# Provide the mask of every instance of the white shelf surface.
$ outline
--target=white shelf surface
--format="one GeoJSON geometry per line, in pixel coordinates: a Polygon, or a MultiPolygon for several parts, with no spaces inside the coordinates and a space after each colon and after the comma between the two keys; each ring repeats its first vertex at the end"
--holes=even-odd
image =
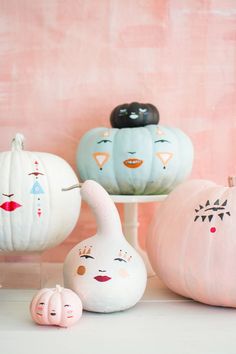
{"type": "MultiPolygon", "coordinates": [[[[151,354],[236,354],[236,338],[235,334],[236,322],[236,309],[231,309],[207,306],[179,296],[170,291],[155,277],[150,277],[148,281],[147,289],[141,301],[135,306],[127,311],[109,314],[101,314],[84,312],[80,321],[72,327],[67,329],[56,327],[39,326],[32,322],[29,312],[29,305],[35,290],[14,290],[0,289],[0,342],[1,348],[0,353],[5,354],[79,354],[118,354],[122,353],[151,354]]],[[[57,283],[62,284],[62,265],[43,266],[50,268],[46,286],[53,286],[57,283]]]]}

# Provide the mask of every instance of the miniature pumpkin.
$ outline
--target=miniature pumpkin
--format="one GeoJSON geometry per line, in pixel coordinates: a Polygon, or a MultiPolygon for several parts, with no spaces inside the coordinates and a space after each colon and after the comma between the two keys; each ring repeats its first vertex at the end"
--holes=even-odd
{"type": "Polygon", "coordinates": [[[142,296],[146,286],[146,269],[142,258],[126,240],[123,234],[118,212],[113,202],[108,194],[100,185],[93,181],[88,180],[82,185],[81,192],[82,199],[87,202],[92,209],[95,215],[97,224],[97,234],[81,242],[72,249],[67,256],[64,265],[64,285],[76,292],[80,297],[85,310],[104,313],[124,310],[133,306],[139,301],[142,296]]]}
{"type": "Polygon", "coordinates": [[[236,244],[235,240],[236,230],[236,187],[225,187],[206,180],[193,180],[184,183],[177,187],[167,198],[159,209],[150,234],[147,240],[147,251],[152,266],[156,273],[169,288],[180,295],[211,305],[236,307],[236,244]]]}
{"type": "Polygon", "coordinates": [[[37,324],[44,325],[56,325],[62,327],[68,327],[72,325],[77,322],[80,318],[82,314],[82,304],[77,294],[75,294],[72,290],[64,288],[56,284],[56,288],[45,288],[40,290],[33,298],[30,306],[30,310],[32,318],[37,324]]]}
{"type": "Polygon", "coordinates": [[[23,143],[24,137],[17,133],[12,143],[12,151],[4,152],[0,153],[0,252],[23,251],[41,251],[55,246],[61,242],[67,237],[74,227],[77,221],[80,209],[80,195],[78,189],[63,191],[63,189],[73,185],[78,184],[78,180],[74,172],[67,162],[58,156],[49,153],[31,152],[23,150],[23,143]]]}
{"type": "Polygon", "coordinates": [[[187,177],[191,171],[193,158],[193,148],[190,139],[180,129],[154,125],[148,125],[144,127],[135,128],[109,129],[100,127],[90,130],[83,136],[78,147],[77,154],[77,166],[82,180],[90,179],[95,180],[99,183],[111,194],[166,194],[187,177]]]}
{"type": "Polygon", "coordinates": [[[113,128],[137,127],[144,126],[151,124],[158,124],[159,120],[159,113],[157,109],[154,105],[147,103],[143,103],[133,102],[129,104],[126,103],[115,107],[111,113],[110,117],[110,121],[113,128]]]}

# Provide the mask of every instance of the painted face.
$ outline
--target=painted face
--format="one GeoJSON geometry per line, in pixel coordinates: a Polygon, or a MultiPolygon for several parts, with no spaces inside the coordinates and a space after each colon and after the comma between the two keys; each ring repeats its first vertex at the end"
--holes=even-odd
{"type": "Polygon", "coordinates": [[[133,120],[135,120],[139,118],[145,119],[149,112],[148,113],[148,108],[135,106],[131,106],[133,107],[121,108],[120,108],[118,112],[118,116],[124,118],[122,117],[127,117],[133,120]]]}
{"type": "Polygon", "coordinates": [[[217,228],[215,224],[217,219],[223,221],[225,217],[231,216],[231,214],[227,207],[228,201],[227,199],[222,202],[221,203],[219,198],[212,203],[208,200],[204,203],[199,205],[200,206],[194,210],[196,214],[194,218],[194,222],[198,221],[203,222],[207,222],[209,225],[209,230],[213,235],[217,230],[217,228]]]}
{"type": "MultiPolygon", "coordinates": [[[[139,132],[134,128],[118,131],[116,136],[117,142],[115,143],[119,145],[119,151],[118,155],[113,149],[114,140],[113,142],[114,135],[111,130],[104,130],[101,134],[101,138],[98,138],[96,144],[98,148],[91,154],[101,172],[104,167],[112,156],[112,153],[116,154],[112,157],[123,167],[134,170],[140,168],[145,162],[146,166],[149,161],[144,151],[151,150],[161,163],[164,170],[166,169],[170,161],[174,157],[172,142],[172,137],[162,129],[158,127],[152,135],[152,141],[148,140],[150,136],[144,129],[141,136],[139,136],[135,133],[139,132]],[[145,131],[148,138],[145,139],[145,131]]],[[[147,128],[149,131],[152,130],[153,126],[147,128]]]]}
{"type": "Polygon", "coordinates": [[[114,277],[120,277],[125,278],[129,276],[129,263],[132,259],[132,256],[125,251],[120,249],[120,250],[114,253],[113,258],[112,256],[109,263],[108,259],[107,262],[106,269],[100,269],[99,264],[94,268],[96,261],[96,259],[92,251],[92,246],[87,246],[85,245],[83,249],[79,249],[80,264],[77,269],[77,274],[80,276],[87,276],[89,271],[91,276],[95,281],[100,282],[105,282],[112,281],[114,277]],[[92,271],[89,269],[92,268],[92,271]]]}
{"type": "Polygon", "coordinates": [[[63,189],[78,183],[77,177],[69,165],[62,159],[55,155],[43,153],[34,153],[22,151],[14,151],[0,154],[0,209],[1,207],[0,219],[0,250],[5,251],[26,251],[41,250],[62,242],[74,226],[77,220],[80,207],[80,198],[78,189],[74,190],[63,191],[63,189]],[[60,220],[58,224],[58,215],[60,215],[60,220]],[[74,206],[73,211],[70,205],[74,206]]]}
{"type": "MultiPolygon", "coordinates": [[[[36,205],[35,212],[36,212],[38,217],[41,217],[42,211],[41,203],[42,204],[43,203],[42,198],[43,198],[43,194],[45,194],[44,188],[47,188],[43,186],[45,183],[44,179],[45,173],[40,172],[39,169],[39,162],[35,160],[34,164],[34,168],[33,172],[28,173],[28,176],[31,176],[31,182],[32,184],[29,192],[35,200],[34,203],[36,205]]],[[[22,207],[23,205],[15,201],[14,198],[15,194],[13,193],[8,194],[4,193],[2,193],[3,202],[0,206],[0,208],[7,212],[13,212],[17,209],[22,207]]],[[[68,188],[61,188],[61,191],[67,191],[72,189],[74,189],[70,187],[68,188]]],[[[74,188],[78,187],[78,185],[74,186],[73,185],[74,188]]]]}
{"type": "Polygon", "coordinates": [[[135,298],[141,296],[146,281],[145,274],[146,270],[140,257],[126,241],[122,242],[117,242],[99,239],[99,237],[94,236],[76,246],[68,256],[65,263],[64,272],[66,286],[77,292],[81,299],[84,308],[91,311],[106,312],[114,311],[127,308],[133,302],[135,298]]]}
{"type": "Polygon", "coordinates": [[[71,325],[77,321],[80,317],[82,312],[82,305],[80,300],[77,295],[70,290],[61,288],[61,290],[53,289],[44,289],[40,290],[38,294],[36,294],[32,301],[31,306],[31,314],[35,322],[42,325],[57,325],[67,327],[71,325]]]}

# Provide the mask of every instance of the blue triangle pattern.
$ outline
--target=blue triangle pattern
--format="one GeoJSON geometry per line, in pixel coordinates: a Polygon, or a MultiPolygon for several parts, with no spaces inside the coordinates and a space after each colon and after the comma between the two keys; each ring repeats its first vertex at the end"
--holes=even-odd
{"type": "Polygon", "coordinates": [[[38,181],[36,181],[33,186],[30,192],[32,194],[36,194],[34,195],[40,194],[44,194],[44,191],[38,181]]]}

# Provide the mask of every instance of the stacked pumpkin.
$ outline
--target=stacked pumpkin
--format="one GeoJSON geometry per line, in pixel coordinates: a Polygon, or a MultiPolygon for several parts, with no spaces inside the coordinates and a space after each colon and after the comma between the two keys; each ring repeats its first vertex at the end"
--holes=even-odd
{"type": "Polygon", "coordinates": [[[191,171],[193,158],[193,149],[192,144],[188,136],[179,129],[165,126],[159,125],[159,114],[157,108],[151,104],[141,104],[133,101],[133,103],[120,105],[113,110],[110,117],[112,128],[98,127],[87,132],[82,138],[78,147],[77,154],[77,164],[80,176],[83,181],[90,179],[94,180],[101,184],[110,194],[166,194],[187,177],[191,171]]]}

